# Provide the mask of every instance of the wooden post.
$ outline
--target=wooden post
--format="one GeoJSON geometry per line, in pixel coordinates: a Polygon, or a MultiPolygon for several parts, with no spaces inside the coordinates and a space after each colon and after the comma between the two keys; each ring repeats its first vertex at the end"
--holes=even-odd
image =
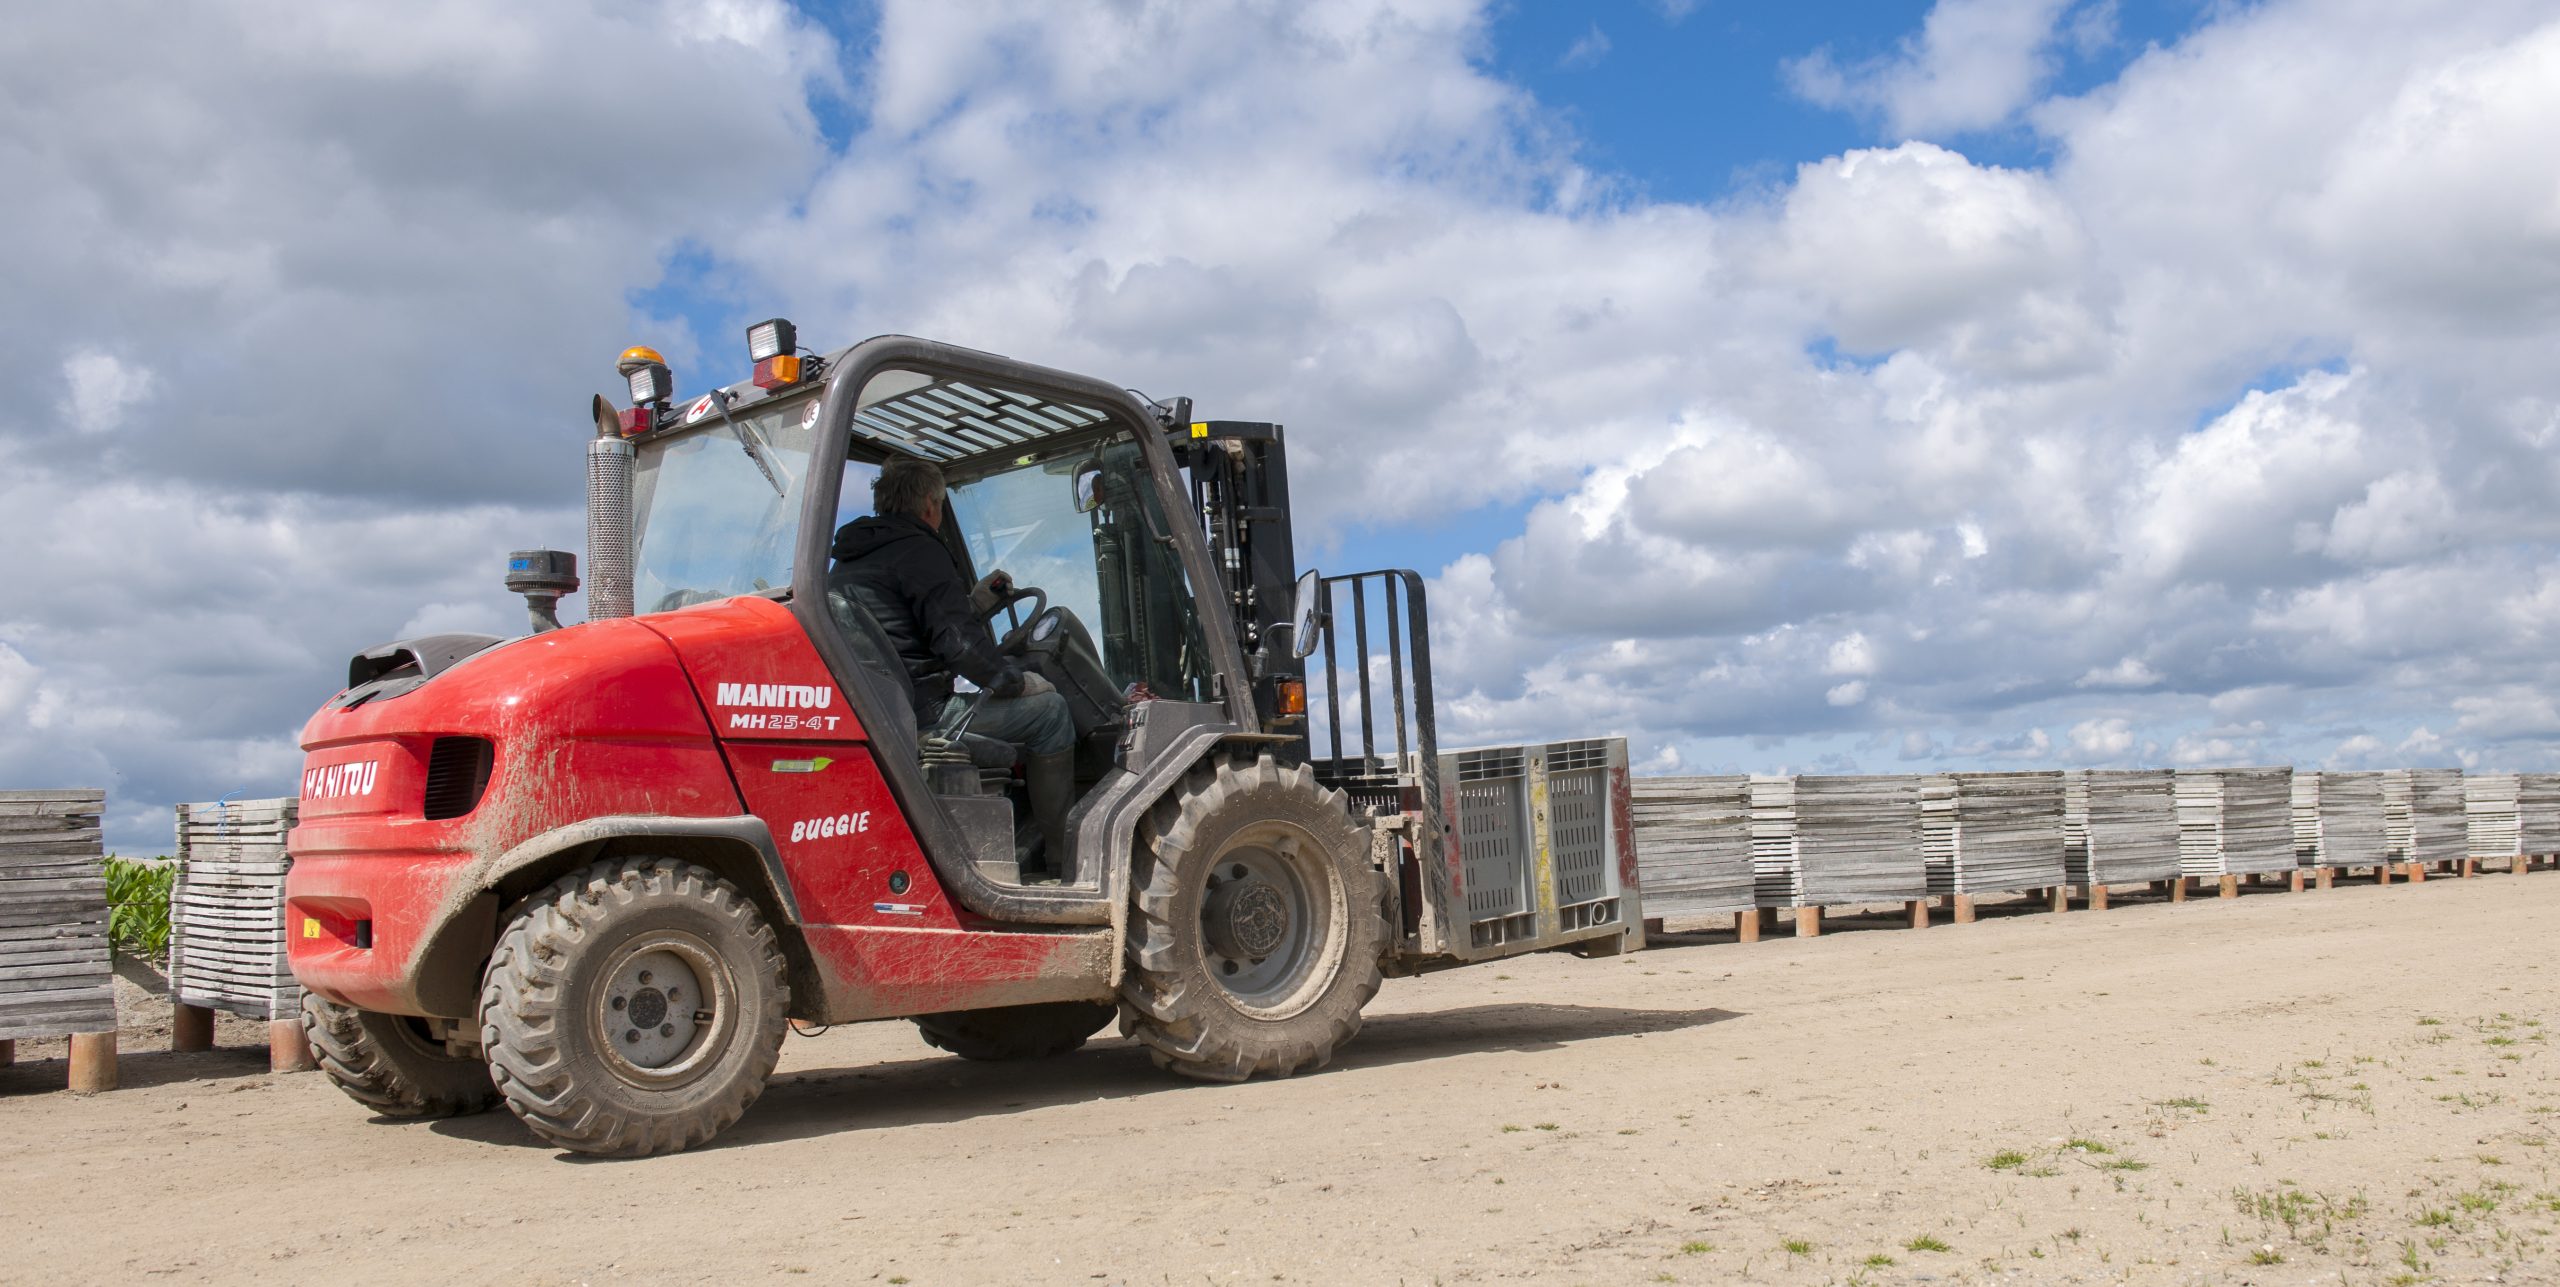
{"type": "Polygon", "coordinates": [[[1738,942],[1751,943],[1759,941],[1762,917],[1760,909],[1745,909],[1734,914],[1735,928],[1738,942]]]}
{"type": "Polygon", "coordinates": [[[1925,897],[1908,901],[1907,907],[1909,915],[1910,927],[1914,929],[1926,929],[1930,922],[1929,900],[1925,897]]]}
{"type": "Polygon", "coordinates": [[[1806,938],[1819,936],[1821,929],[1822,909],[1817,906],[1795,908],[1795,933],[1797,937],[1806,938]]]}
{"type": "Polygon", "coordinates": [[[114,1090],[118,1084],[117,1036],[114,1032],[70,1034],[68,1089],[75,1094],[91,1094],[114,1090]]]}
{"type": "Polygon", "coordinates": [[[2219,897],[2225,899],[2237,898],[2239,894],[2239,885],[2237,875],[2224,874],[2219,881],[2219,897]]]}
{"type": "Polygon", "coordinates": [[[2519,854],[2511,858],[2509,870],[2510,874],[2522,874],[2530,870],[2530,860],[2528,856],[2519,854]]]}
{"type": "Polygon", "coordinates": [[[2304,883],[2302,871],[2298,867],[2290,874],[2288,892],[2299,893],[2304,890],[2304,883]]]}
{"type": "Polygon", "coordinates": [[[214,1032],[214,1014],[210,1008],[181,1003],[173,1003],[171,1050],[178,1052],[201,1052],[212,1049],[214,1032]]]}
{"type": "Polygon", "coordinates": [[[2102,884],[2088,886],[2088,905],[2091,910],[2103,911],[2108,908],[2109,893],[2108,887],[2102,884]]]}
{"type": "Polygon", "coordinates": [[[2475,877],[2475,859],[2467,857],[2461,861],[2460,878],[2469,879],[2475,877]]]}
{"type": "Polygon", "coordinates": [[[2167,882],[2170,900],[2174,903],[2182,903],[2187,900],[2190,879],[2182,875],[2171,879],[2167,882]]]}
{"type": "Polygon", "coordinates": [[[317,1068],[313,1053],[298,1019],[281,1019],[270,1022],[269,1030],[271,1073],[307,1072],[317,1068]]]}
{"type": "Polygon", "coordinates": [[[15,1060],[15,1039],[0,1039],[0,1068],[13,1067],[15,1060]]]}
{"type": "Polygon", "coordinates": [[[2410,884],[2423,883],[2426,878],[2425,864],[2418,862],[2407,863],[2406,878],[2410,884]]]}
{"type": "Polygon", "coordinates": [[[1976,914],[1973,896],[1964,894],[1951,895],[1953,903],[1953,922],[1959,924],[1975,923],[1976,914]]]}
{"type": "Polygon", "coordinates": [[[1665,933],[1665,923],[1664,918],[1654,917],[1643,920],[1643,931],[1647,936],[1665,933]]]}
{"type": "Polygon", "coordinates": [[[2330,890],[2333,886],[2333,868],[2323,866],[2315,869],[2315,882],[2317,890],[2330,890]]]}
{"type": "Polygon", "coordinates": [[[2386,863],[2377,866],[2375,870],[2378,886],[2388,886],[2392,880],[2392,867],[2386,863]]]}
{"type": "Polygon", "coordinates": [[[2056,913],[2062,913],[2070,910],[2068,889],[2067,885],[2056,885],[2047,890],[2049,910],[2056,913]]]}

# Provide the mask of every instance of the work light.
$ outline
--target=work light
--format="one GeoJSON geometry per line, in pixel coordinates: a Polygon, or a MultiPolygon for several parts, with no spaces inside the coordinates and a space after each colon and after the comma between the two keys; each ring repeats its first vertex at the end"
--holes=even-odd
{"type": "Polygon", "coordinates": [[[787,319],[775,318],[750,326],[747,331],[751,361],[761,363],[773,357],[792,354],[797,351],[796,328],[787,319]]]}

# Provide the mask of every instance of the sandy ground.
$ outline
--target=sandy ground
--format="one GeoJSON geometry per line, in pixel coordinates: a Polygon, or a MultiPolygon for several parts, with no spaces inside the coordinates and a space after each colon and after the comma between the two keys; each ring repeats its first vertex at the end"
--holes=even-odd
{"type": "Polygon", "coordinates": [[[180,1057],[129,1035],[121,1092],[75,1099],[35,1044],[0,1079],[0,1200],[15,1245],[0,1263],[6,1281],[315,1279],[375,1283],[813,1280],[876,1283],[2370,1283],[2560,1281],[2551,1114],[2560,1109],[2547,958],[2560,911],[2560,875],[2534,874],[2047,914],[2023,912],[1914,933],[1878,916],[1807,941],[1682,934],[1615,961],[1549,956],[1389,984],[1358,1041],[1323,1074],[1235,1088],[1167,1080],[1117,1038],[1048,1064],[982,1066],[935,1054],[902,1022],[790,1041],[780,1078],[743,1123],[710,1149],[643,1162],[581,1162],[540,1146],[503,1113],[432,1125],[375,1122],[317,1075],[267,1076],[254,1028],[225,1028],[239,1047],[180,1057]]]}

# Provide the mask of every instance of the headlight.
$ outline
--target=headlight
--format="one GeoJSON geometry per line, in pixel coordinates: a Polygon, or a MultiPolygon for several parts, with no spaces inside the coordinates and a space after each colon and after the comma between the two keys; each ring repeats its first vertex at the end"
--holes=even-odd
{"type": "Polygon", "coordinates": [[[747,332],[751,361],[759,363],[776,356],[793,354],[797,351],[796,328],[787,319],[775,318],[750,326],[747,332]]]}

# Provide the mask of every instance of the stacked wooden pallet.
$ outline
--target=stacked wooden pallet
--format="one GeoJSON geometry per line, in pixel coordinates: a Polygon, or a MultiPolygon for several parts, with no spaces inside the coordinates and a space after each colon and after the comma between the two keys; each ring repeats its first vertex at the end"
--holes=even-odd
{"type": "Polygon", "coordinates": [[[2560,773],[2525,773],[2518,775],[2518,822],[2520,847],[2524,853],[2536,856],[2560,852],[2560,773]]]}
{"type": "Polygon", "coordinates": [[[1931,774],[1922,780],[1920,810],[1928,893],[1934,896],[2048,888],[2066,884],[2064,781],[2060,772],[1931,774]]]}
{"type": "Polygon", "coordinates": [[[2512,859],[2524,853],[2519,815],[2520,775],[2511,773],[2468,775],[2463,781],[2468,858],[2512,859]]]}
{"type": "Polygon", "coordinates": [[[2384,784],[2388,841],[2394,861],[2433,865],[2460,861],[2465,855],[2467,835],[2462,777],[2459,769],[2409,769],[2388,772],[2384,784]]]}
{"type": "Polygon", "coordinates": [[[2176,771],[2174,783],[2179,829],[2180,873],[2186,877],[2210,878],[2295,870],[2290,768],[2245,768],[2239,769],[2176,771]]]}
{"type": "MultiPolygon", "coordinates": [[[[2306,783],[2312,810],[2307,820],[2309,848],[2300,858],[2304,866],[2332,869],[2376,867],[2388,861],[2384,774],[2377,772],[2317,772],[2295,776],[2297,805],[2303,798],[2306,783]]],[[[2298,848],[2305,820],[2297,813],[2298,848]]]]}
{"type": "Polygon", "coordinates": [[[25,1037],[114,1032],[116,1025],[101,829],[104,792],[96,790],[0,790],[0,1042],[25,1037]]]}
{"type": "Polygon", "coordinates": [[[1774,909],[1795,904],[1797,844],[1795,821],[1796,779],[1791,776],[1753,775],[1749,780],[1750,834],[1755,905],[1774,909]]]}
{"type": "Polygon", "coordinates": [[[278,1020],[298,1013],[301,993],[288,968],[282,910],[283,886],[288,864],[284,843],[297,815],[295,799],[177,805],[176,838],[180,872],[172,900],[170,988],[176,1004],[223,1010],[255,1019],[278,1020]]]}
{"type": "Polygon", "coordinates": [[[1730,913],[1755,907],[1749,778],[1733,776],[1635,778],[1632,803],[1645,916],[1699,916],[1730,913]]]}
{"type": "Polygon", "coordinates": [[[2069,773],[2065,786],[2066,873],[2069,884],[2092,889],[2170,879],[2180,874],[2180,831],[2170,770],[2103,770],[2069,773]]]}
{"type": "Polygon", "coordinates": [[[1928,896],[1920,823],[1918,778],[1911,776],[1799,776],[1794,780],[1793,799],[1795,861],[1791,897],[1795,906],[1812,907],[1915,901],[1928,896]]]}

